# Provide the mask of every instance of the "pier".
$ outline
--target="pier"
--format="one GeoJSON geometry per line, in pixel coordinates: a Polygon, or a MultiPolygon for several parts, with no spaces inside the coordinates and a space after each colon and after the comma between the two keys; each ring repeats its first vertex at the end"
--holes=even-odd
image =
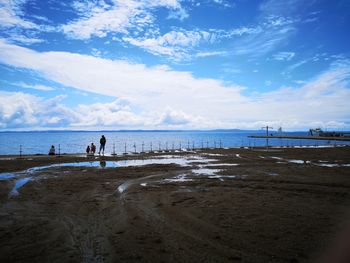
{"type": "Polygon", "coordinates": [[[270,136],[262,135],[250,135],[249,138],[255,138],[276,139],[297,139],[301,140],[304,139],[311,140],[315,140],[340,141],[350,141],[350,137],[334,137],[316,136],[292,136],[274,135],[270,136]]]}

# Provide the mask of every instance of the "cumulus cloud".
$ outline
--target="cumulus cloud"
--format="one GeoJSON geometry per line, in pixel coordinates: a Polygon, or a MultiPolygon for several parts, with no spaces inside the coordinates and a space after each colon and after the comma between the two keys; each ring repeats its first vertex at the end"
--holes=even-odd
{"type": "Polygon", "coordinates": [[[200,117],[192,116],[182,111],[178,111],[170,108],[171,107],[167,107],[165,111],[160,117],[158,123],[158,125],[172,126],[175,127],[181,127],[185,126],[189,124],[192,126],[197,125],[201,122],[205,122],[205,119],[200,117]]]}
{"type": "Polygon", "coordinates": [[[128,103],[120,100],[115,100],[109,103],[80,104],[73,108],[69,108],[62,103],[64,96],[58,96],[48,100],[34,95],[20,92],[6,92],[0,91],[0,128],[31,128],[36,127],[45,128],[62,128],[62,127],[74,129],[95,128],[137,128],[141,127],[146,128],[155,128],[192,127],[194,123],[197,123],[203,119],[168,108],[163,112],[159,112],[151,114],[134,114],[128,103]]]}
{"type": "Polygon", "coordinates": [[[118,100],[116,100],[110,103],[98,103],[87,105],[81,104],[74,110],[79,117],[77,121],[70,125],[77,127],[127,127],[144,126],[145,124],[144,119],[131,112],[130,106],[124,104],[118,100]]]}
{"type": "Polygon", "coordinates": [[[60,102],[63,98],[61,95],[48,100],[29,94],[18,92],[8,92],[0,91],[0,127],[5,128],[17,128],[38,126],[49,127],[53,125],[56,126],[64,126],[75,121],[75,116],[71,110],[61,105],[60,102]]]}
{"type": "MultiPolygon", "coordinates": [[[[334,63],[330,69],[310,80],[299,88],[291,87],[283,87],[275,91],[258,94],[253,97],[244,96],[241,91],[245,88],[235,85],[226,85],[218,80],[206,78],[195,78],[191,73],[176,71],[166,66],[148,67],[142,64],[130,63],[125,61],[111,60],[85,55],[63,52],[39,52],[0,41],[0,62],[15,67],[33,70],[49,80],[84,91],[107,95],[118,99],[118,103],[82,107],[74,109],[74,114],[70,114],[79,125],[125,125],[129,123],[139,127],[161,127],[161,125],[175,125],[179,127],[208,128],[228,128],[240,123],[253,124],[263,122],[279,122],[281,126],[297,128],[306,123],[334,121],[338,123],[349,123],[349,110],[348,101],[350,97],[349,81],[350,73],[350,66],[346,63],[334,63]],[[127,102],[124,106],[121,101],[127,102]],[[137,112],[132,109],[137,108],[137,112]],[[80,112],[83,117],[79,117],[80,112]],[[89,115],[85,114],[90,111],[89,115]]],[[[22,112],[33,112],[29,107],[22,112]]]]}

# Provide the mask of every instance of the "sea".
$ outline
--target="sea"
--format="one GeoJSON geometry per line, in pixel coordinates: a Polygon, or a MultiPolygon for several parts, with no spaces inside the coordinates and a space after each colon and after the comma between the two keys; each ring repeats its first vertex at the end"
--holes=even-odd
{"type": "MultiPolygon", "coordinates": [[[[214,130],[210,131],[52,131],[0,132],[0,155],[35,154],[47,154],[51,146],[54,145],[57,153],[65,154],[74,153],[85,153],[86,146],[93,142],[99,151],[99,142],[101,135],[105,135],[107,140],[105,154],[117,153],[115,154],[149,151],[160,151],[186,149],[211,148],[220,148],[249,147],[266,146],[266,139],[249,138],[248,135],[263,135],[265,131],[219,130],[214,130]]],[[[269,146],[290,146],[288,147],[305,146],[342,145],[350,143],[348,142],[317,140],[302,140],[280,139],[275,138],[268,141],[269,146]]],[[[284,132],[283,135],[307,135],[307,132],[284,132]]]]}

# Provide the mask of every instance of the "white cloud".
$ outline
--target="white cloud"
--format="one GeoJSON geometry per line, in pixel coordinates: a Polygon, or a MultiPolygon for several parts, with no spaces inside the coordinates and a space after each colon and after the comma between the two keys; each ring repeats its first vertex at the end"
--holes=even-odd
{"type": "Polygon", "coordinates": [[[237,40],[233,45],[233,53],[239,55],[249,55],[253,57],[261,56],[273,51],[278,47],[282,46],[286,41],[296,30],[294,23],[288,20],[288,22],[279,18],[271,17],[264,17],[259,23],[259,25],[255,28],[250,29],[245,36],[237,40]]]}
{"type": "Polygon", "coordinates": [[[227,8],[231,8],[235,6],[234,2],[233,4],[232,1],[220,0],[213,0],[213,2],[227,8]]]}
{"type": "Polygon", "coordinates": [[[45,42],[44,41],[43,39],[35,38],[30,38],[23,35],[13,35],[9,37],[8,40],[12,42],[19,43],[27,45],[31,45],[33,44],[45,42]]]}
{"type": "Polygon", "coordinates": [[[189,124],[195,124],[197,125],[201,123],[199,122],[205,122],[204,118],[192,116],[183,112],[184,111],[177,111],[172,109],[168,107],[165,111],[160,117],[159,122],[158,120],[158,125],[163,125],[167,126],[174,127],[180,126],[181,127],[185,126],[189,124]]]}
{"type": "Polygon", "coordinates": [[[61,27],[64,33],[73,38],[80,39],[88,39],[94,36],[103,37],[110,33],[119,33],[128,34],[128,30],[132,29],[138,31],[144,31],[146,27],[151,27],[154,20],[154,17],[151,12],[152,9],[158,7],[165,7],[174,10],[182,10],[179,1],[173,0],[144,1],[134,0],[117,0],[111,1],[109,5],[104,1],[101,0],[96,2],[75,1],[74,6],[79,13],[79,18],[61,27]]]}
{"type": "MultiPolygon", "coordinates": [[[[347,63],[335,63],[329,70],[310,80],[299,88],[287,87],[252,97],[243,96],[241,92],[243,88],[235,85],[227,86],[218,80],[205,78],[195,78],[191,73],[175,71],[165,66],[147,67],[141,64],[132,64],[125,61],[109,60],[96,57],[65,52],[39,52],[0,41],[0,62],[14,67],[29,69],[39,73],[44,77],[52,81],[86,92],[92,92],[118,98],[118,103],[96,105],[88,108],[81,107],[73,110],[69,113],[69,119],[80,125],[127,125],[128,122],[140,128],[149,127],[160,128],[166,125],[168,127],[219,128],[242,127],[242,125],[255,125],[264,122],[278,123],[285,128],[308,128],[314,122],[326,123],[332,121],[350,125],[349,107],[350,91],[349,87],[350,67],[347,63]],[[92,109],[91,114],[87,115],[88,109],[92,109]],[[83,117],[79,118],[79,113],[84,113],[83,117]],[[137,113],[133,110],[134,106],[138,109],[137,113]],[[120,102],[127,101],[126,105],[120,102]]],[[[24,123],[30,123],[39,114],[39,110],[32,111],[29,107],[23,108],[27,103],[21,102],[16,104],[21,106],[23,116],[31,112],[24,123]]],[[[63,114],[58,117],[67,122],[63,114]]],[[[2,110],[10,106],[2,105],[2,110]]],[[[6,99],[1,102],[6,105],[6,99]]],[[[1,123],[7,123],[5,118],[1,123]]],[[[38,100],[35,104],[42,104],[38,100]]]]}
{"type": "Polygon", "coordinates": [[[288,74],[297,68],[307,63],[309,61],[307,60],[302,60],[289,66],[287,68],[284,72],[281,73],[285,74],[288,74]]]}
{"type": "Polygon", "coordinates": [[[49,87],[49,86],[34,84],[36,85],[28,84],[23,82],[19,82],[17,83],[12,83],[15,85],[22,87],[22,88],[31,89],[39,90],[44,91],[49,91],[56,90],[53,87],[49,87]]]}
{"type": "Polygon", "coordinates": [[[58,126],[56,125],[64,126],[75,121],[74,113],[69,109],[61,105],[60,102],[63,98],[62,96],[55,97],[51,99],[47,100],[29,94],[18,92],[8,92],[0,91],[0,127],[5,128],[30,127],[35,126],[43,126],[45,127],[53,125],[58,126]]]}
{"type": "Polygon", "coordinates": [[[20,27],[28,29],[32,29],[37,28],[36,24],[30,21],[26,20],[22,18],[23,14],[22,8],[23,6],[27,1],[28,0],[0,0],[0,27],[20,27]]]}
{"type": "MultiPolygon", "coordinates": [[[[81,1],[75,1],[73,6],[78,13],[78,18],[62,26],[62,30],[67,36],[77,39],[89,39],[93,37],[105,37],[111,33],[113,39],[127,43],[141,48],[155,55],[164,56],[176,61],[194,58],[199,51],[193,48],[199,49],[200,44],[211,44],[227,39],[232,40],[232,49],[226,54],[237,55],[246,55],[257,56],[265,54],[272,51],[278,46],[282,45],[291,34],[295,32],[295,20],[287,17],[278,16],[273,13],[262,11],[263,14],[255,26],[244,26],[227,30],[215,29],[201,30],[197,29],[193,30],[175,29],[164,34],[160,34],[160,29],[153,11],[157,8],[164,7],[169,10],[168,18],[174,18],[182,20],[189,16],[186,10],[181,6],[181,2],[178,0],[167,1],[115,0],[108,2],[101,0],[97,0],[93,2],[81,1]]],[[[220,0],[214,0],[215,3],[227,7],[232,6],[228,1],[220,0]]],[[[265,9],[270,5],[276,5],[273,3],[268,5],[265,9]]]]}
{"type": "Polygon", "coordinates": [[[122,38],[123,41],[135,46],[145,49],[148,52],[157,55],[165,56],[177,61],[185,59],[190,59],[196,57],[205,57],[217,55],[228,55],[232,53],[228,51],[211,51],[207,52],[201,51],[197,51],[200,47],[201,44],[212,44],[216,42],[219,42],[224,39],[231,39],[238,36],[249,35],[256,35],[262,32],[262,28],[260,27],[243,27],[227,30],[211,29],[207,31],[198,29],[194,30],[187,30],[181,29],[171,31],[163,35],[159,35],[159,31],[155,31],[153,35],[148,33],[146,37],[135,37],[127,36],[122,38]]]}
{"type": "Polygon", "coordinates": [[[165,55],[177,60],[181,59],[189,55],[189,51],[194,47],[198,45],[202,42],[210,42],[212,37],[211,33],[204,31],[171,31],[161,36],[153,38],[138,38],[124,37],[122,40],[131,44],[142,48],[153,54],[158,55],[165,55]]]}
{"type": "Polygon", "coordinates": [[[183,127],[189,125],[198,124],[204,120],[197,118],[179,111],[172,110],[171,108],[167,108],[163,113],[157,113],[150,115],[137,114],[133,113],[129,105],[122,101],[118,100],[108,103],[80,104],[73,108],[69,108],[63,105],[61,101],[65,97],[61,96],[55,97],[49,100],[40,97],[25,93],[17,92],[6,92],[0,91],[0,128],[24,128],[39,127],[60,128],[62,127],[76,129],[93,128],[122,128],[151,127],[172,128],[180,126],[183,127]]]}
{"type": "Polygon", "coordinates": [[[290,37],[297,32],[297,26],[302,22],[298,15],[298,11],[302,5],[311,5],[313,1],[306,2],[301,0],[288,0],[284,1],[274,0],[266,0],[259,6],[260,14],[257,20],[257,25],[254,27],[247,28],[247,32],[243,30],[242,32],[247,33],[240,39],[233,43],[233,54],[240,55],[248,55],[252,57],[256,57],[268,54],[285,45],[290,37]]]}
{"type": "Polygon", "coordinates": [[[177,19],[181,21],[182,21],[187,18],[189,17],[189,15],[187,11],[185,9],[181,8],[176,10],[171,10],[169,13],[169,14],[167,18],[170,19],[177,19]]]}
{"type": "Polygon", "coordinates": [[[282,61],[288,61],[292,59],[295,55],[295,53],[293,52],[280,52],[278,53],[273,55],[273,57],[275,60],[282,61]]]}
{"type": "Polygon", "coordinates": [[[217,56],[221,56],[226,55],[229,53],[226,51],[210,51],[206,52],[198,52],[196,55],[196,57],[202,57],[217,56]]]}
{"type": "Polygon", "coordinates": [[[76,122],[70,124],[75,127],[127,127],[144,126],[145,124],[143,118],[131,112],[129,105],[123,105],[120,101],[116,100],[110,103],[98,103],[87,105],[78,105],[78,107],[74,109],[76,116],[78,116],[76,122]]]}

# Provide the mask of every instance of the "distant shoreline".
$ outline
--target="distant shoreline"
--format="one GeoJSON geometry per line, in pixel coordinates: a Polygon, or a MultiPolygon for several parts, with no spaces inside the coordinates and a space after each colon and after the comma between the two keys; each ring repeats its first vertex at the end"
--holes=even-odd
{"type": "MultiPolygon", "coordinates": [[[[125,129],[120,130],[0,130],[0,133],[57,133],[72,132],[77,133],[84,132],[93,133],[97,132],[104,133],[109,133],[116,132],[125,133],[129,132],[133,133],[142,132],[146,133],[159,132],[165,133],[180,132],[222,132],[243,133],[253,133],[251,134],[258,133],[266,133],[266,130],[255,130],[233,129],[211,129],[205,130],[207,129],[180,130],[182,129],[176,130],[170,130],[162,129],[158,130],[156,129],[152,130],[134,129],[129,130],[125,129]]],[[[308,133],[308,131],[294,130],[296,131],[285,131],[282,133],[308,133]]],[[[279,132],[273,130],[269,131],[269,132],[274,134],[279,132]]],[[[336,130],[343,132],[350,132],[346,130],[336,130]]]]}
{"type": "MultiPolygon", "coordinates": [[[[27,130],[23,131],[13,130],[0,131],[0,133],[31,133],[29,132],[35,133],[39,132],[38,133],[42,132],[49,133],[70,132],[102,132],[106,133],[111,132],[170,132],[168,133],[175,132],[237,132],[237,133],[241,132],[262,133],[266,133],[266,131],[260,130],[252,130],[230,129],[219,129],[203,130],[199,129],[197,130],[27,130]]],[[[284,133],[305,133],[308,131],[287,131],[284,133]]],[[[272,133],[275,131],[271,131],[272,133]]]]}
{"type": "MultiPolygon", "coordinates": [[[[0,131],[0,133],[4,133],[9,132],[13,133],[28,132],[50,132],[54,133],[61,132],[108,132],[256,132],[261,133],[265,131],[259,130],[250,130],[230,129],[215,129],[213,130],[95,130],[97,131],[89,130],[40,130],[20,131],[11,130],[7,131],[0,131]]],[[[299,131],[302,132],[304,131],[299,131]]]]}

